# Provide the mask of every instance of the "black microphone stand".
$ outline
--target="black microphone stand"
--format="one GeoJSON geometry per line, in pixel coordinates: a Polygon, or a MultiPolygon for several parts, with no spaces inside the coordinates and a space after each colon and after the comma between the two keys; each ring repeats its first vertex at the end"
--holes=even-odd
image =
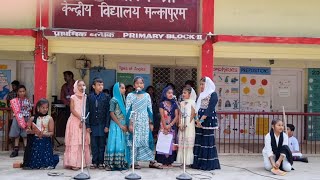
{"type": "Polygon", "coordinates": [[[81,166],[81,173],[75,176],[74,179],[79,180],[91,179],[89,175],[84,173],[83,171],[84,163],[84,154],[85,138],[86,131],[85,126],[85,122],[88,117],[90,112],[86,115],[85,109],[86,105],[85,103],[86,101],[87,95],[85,93],[85,88],[84,86],[82,103],[83,101],[81,117],[82,127],[82,149],[81,166]]]}

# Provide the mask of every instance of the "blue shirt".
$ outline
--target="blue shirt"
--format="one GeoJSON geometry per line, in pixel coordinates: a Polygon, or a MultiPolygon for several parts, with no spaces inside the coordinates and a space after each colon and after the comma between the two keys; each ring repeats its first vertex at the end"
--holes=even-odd
{"type": "Polygon", "coordinates": [[[110,97],[101,92],[100,94],[91,93],[87,98],[86,107],[86,111],[90,113],[86,122],[86,126],[87,128],[91,128],[92,134],[91,132],[91,136],[104,136],[106,135],[104,131],[105,128],[109,128],[110,122],[110,115],[109,111],[110,105],[109,106],[110,97]]]}

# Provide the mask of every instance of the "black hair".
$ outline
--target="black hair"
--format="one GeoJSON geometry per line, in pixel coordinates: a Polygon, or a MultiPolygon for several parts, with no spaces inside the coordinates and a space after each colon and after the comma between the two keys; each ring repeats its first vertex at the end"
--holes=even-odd
{"type": "Polygon", "coordinates": [[[15,80],[11,82],[11,85],[14,85],[18,87],[20,84],[20,82],[16,80],[15,80]]]}
{"type": "Polygon", "coordinates": [[[187,91],[190,95],[192,91],[191,87],[189,87],[185,86],[183,89],[183,91],[187,91]]]}
{"type": "Polygon", "coordinates": [[[93,79],[93,85],[96,85],[96,83],[103,83],[103,79],[102,79],[98,77],[97,77],[93,79]]]}
{"type": "Polygon", "coordinates": [[[287,126],[291,131],[295,131],[295,126],[292,124],[287,124],[287,126]]]}
{"type": "Polygon", "coordinates": [[[49,101],[47,99],[43,98],[41,98],[36,104],[36,112],[39,113],[38,111],[38,107],[39,109],[42,105],[47,104],[49,105],[49,101]]]}
{"type": "Polygon", "coordinates": [[[126,85],[125,87],[126,89],[130,88],[134,88],[133,85],[126,85]]]}
{"type": "Polygon", "coordinates": [[[206,82],[206,77],[202,77],[200,80],[200,82],[206,82]]]}
{"type": "Polygon", "coordinates": [[[156,89],[152,86],[148,86],[146,89],[146,92],[150,90],[151,89],[155,90],[156,89]]]}
{"type": "Polygon", "coordinates": [[[176,88],[174,84],[172,83],[166,83],[168,84],[164,87],[166,88],[170,86],[171,86],[174,91],[176,88]]]}
{"type": "Polygon", "coordinates": [[[19,85],[17,89],[18,89],[18,90],[22,88],[26,90],[26,87],[23,85],[19,85]]]}
{"type": "Polygon", "coordinates": [[[64,71],[63,74],[69,76],[73,77],[72,78],[73,80],[74,76],[73,72],[69,71],[64,71]]]}
{"type": "Polygon", "coordinates": [[[143,77],[139,76],[136,76],[133,81],[133,84],[135,84],[135,82],[139,80],[140,78],[144,84],[144,80],[143,77]]]}
{"type": "Polygon", "coordinates": [[[280,119],[273,119],[271,123],[271,125],[275,125],[279,122],[283,120],[280,119]]]}
{"type": "Polygon", "coordinates": [[[192,80],[187,80],[185,83],[185,85],[191,85],[189,86],[194,87],[195,82],[192,80]]]}

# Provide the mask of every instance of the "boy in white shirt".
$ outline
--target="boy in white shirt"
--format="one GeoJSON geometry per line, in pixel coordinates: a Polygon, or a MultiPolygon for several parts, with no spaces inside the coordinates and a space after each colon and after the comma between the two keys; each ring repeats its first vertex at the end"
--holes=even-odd
{"type": "Polygon", "coordinates": [[[307,157],[303,157],[300,151],[299,150],[299,143],[296,137],[293,136],[294,130],[295,130],[295,126],[292,124],[287,124],[287,133],[289,137],[288,142],[289,140],[289,147],[292,153],[293,159],[293,161],[299,161],[308,163],[308,159],[307,157]]]}

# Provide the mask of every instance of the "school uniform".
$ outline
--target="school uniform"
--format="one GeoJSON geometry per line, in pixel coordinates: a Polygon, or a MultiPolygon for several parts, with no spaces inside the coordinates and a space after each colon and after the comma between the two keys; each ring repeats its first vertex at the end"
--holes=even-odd
{"type": "Polygon", "coordinates": [[[269,157],[273,156],[275,162],[279,159],[280,155],[284,155],[285,157],[281,164],[280,169],[289,172],[291,171],[293,162],[292,159],[292,155],[290,150],[288,146],[288,138],[287,134],[283,133],[281,133],[277,138],[272,129],[272,131],[265,136],[265,147],[264,147],[262,152],[264,161],[264,165],[265,169],[269,171],[273,168],[271,163],[269,159],[269,157]]]}
{"type": "Polygon", "coordinates": [[[87,128],[91,128],[91,142],[92,160],[92,164],[98,165],[103,164],[104,164],[104,157],[106,142],[106,135],[107,135],[104,131],[105,128],[109,128],[110,123],[109,106],[110,97],[101,92],[100,94],[91,93],[87,98],[86,106],[86,111],[90,113],[88,118],[86,122],[86,126],[87,128]]]}

